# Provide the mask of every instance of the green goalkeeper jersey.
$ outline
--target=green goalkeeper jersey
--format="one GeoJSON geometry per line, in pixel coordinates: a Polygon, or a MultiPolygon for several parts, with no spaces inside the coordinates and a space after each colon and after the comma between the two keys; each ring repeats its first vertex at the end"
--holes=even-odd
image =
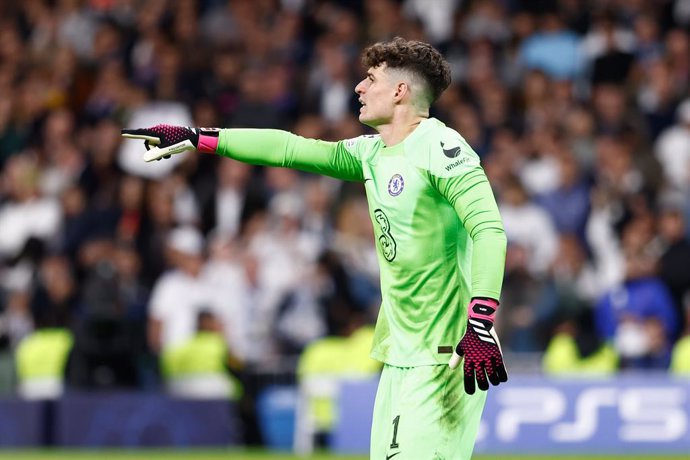
{"type": "Polygon", "coordinates": [[[460,340],[466,324],[466,307],[472,297],[499,298],[504,268],[506,239],[494,197],[477,155],[460,135],[436,119],[425,119],[402,143],[388,147],[377,134],[336,142],[307,139],[280,130],[225,129],[220,132],[218,153],[247,163],[294,168],[347,180],[364,182],[376,239],[376,245],[380,268],[382,303],[377,321],[371,357],[391,365],[402,367],[447,363],[449,355],[439,353],[439,347],[452,347],[460,340]]]}

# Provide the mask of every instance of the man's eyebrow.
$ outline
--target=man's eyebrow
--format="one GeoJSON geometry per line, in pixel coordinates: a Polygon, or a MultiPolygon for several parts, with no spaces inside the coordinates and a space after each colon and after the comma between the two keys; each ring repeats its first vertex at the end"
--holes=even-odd
{"type": "Polygon", "coordinates": [[[369,77],[373,79],[374,77],[374,75],[371,71],[367,71],[366,75],[368,76],[366,77],[369,77]]]}

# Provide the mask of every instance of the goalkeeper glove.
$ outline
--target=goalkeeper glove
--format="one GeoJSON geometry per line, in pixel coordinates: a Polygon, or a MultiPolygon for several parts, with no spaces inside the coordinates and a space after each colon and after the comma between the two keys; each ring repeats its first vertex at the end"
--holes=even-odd
{"type": "Polygon", "coordinates": [[[466,331],[456,348],[449,362],[450,369],[456,369],[464,357],[464,385],[466,393],[471,394],[475,393],[475,379],[480,390],[486,391],[489,387],[489,382],[494,385],[507,381],[507,374],[499,341],[493,327],[494,319],[499,304],[495,299],[473,298],[468,308],[468,321],[466,331]]]}
{"type": "Polygon", "coordinates": [[[216,128],[195,128],[160,124],[149,128],[131,129],[121,129],[121,135],[127,138],[143,140],[147,151],[144,155],[144,161],[149,162],[169,158],[173,155],[190,150],[195,150],[206,153],[215,153],[217,148],[220,129],[216,128]]]}

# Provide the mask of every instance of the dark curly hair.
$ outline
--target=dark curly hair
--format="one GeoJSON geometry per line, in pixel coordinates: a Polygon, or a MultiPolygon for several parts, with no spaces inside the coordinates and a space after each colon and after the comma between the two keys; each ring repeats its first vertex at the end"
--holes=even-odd
{"type": "Polygon", "coordinates": [[[396,37],[392,41],[375,43],[364,50],[362,57],[362,64],[367,68],[377,67],[385,63],[388,68],[396,68],[410,71],[419,76],[426,82],[431,98],[430,103],[436,100],[449,85],[451,81],[450,68],[448,63],[437,49],[427,43],[396,37]]]}

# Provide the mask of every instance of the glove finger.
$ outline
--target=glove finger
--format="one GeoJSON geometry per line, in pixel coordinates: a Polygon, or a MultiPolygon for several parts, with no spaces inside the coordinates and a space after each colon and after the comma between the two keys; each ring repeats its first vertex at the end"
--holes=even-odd
{"type": "Polygon", "coordinates": [[[464,371],[464,387],[467,394],[471,395],[475,393],[475,374],[474,369],[466,364],[464,371]]]}
{"type": "Polygon", "coordinates": [[[501,362],[500,364],[495,367],[495,374],[499,377],[499,381],[502,382],[507,382],[508,378],[506,369],[504,363],[501,362]]]}
{"type": "Polygon", "coordinates": [[[163,150],[157,147],[152,147],[154,148],[151,148],[145,152],[143,158],[145,162],[151,162],[155,160],[159,160],[165,157],[163,150]]]}
{"type": "Polygon", "coordinates": [[[449,367],[454,370],[458,367],[462,359],[462,356],[456,352],[453,352],[453,354],[450,359],[449,362],[449,367]]]}
{"type": "Polygon", "coordinates": [[[495,386],[499,384],[501,381],[500,376],[494,367],[489,369],[487,369],[487,373],[488,377],[490,383],[495,386]]]}
{"type": "Polygon", "coordinates": [[[135,136],[144,135],[148,135],[152,132],[148,129],[144,128],[137,128],[133,129],[121,129],[121,135],[124,136],[135,136]]]}
{"type": "Polygon", "coordinates": [[[125,137],[131,137],[140,136],[145,137],[154,135],[154,134],[150,129],[144,128],[137,128],[135,129],[121,129],[121,135],[125,137]]]}
{"type": "Polygon", "coordinates": [[[485,370],[482,366],[476,373],[477,386],[478,386],[480,390],[485,391],[489,390],[489,384],[485,370]]]}
{"type": "Polygon", "coordinates": [[[145,140],[150,142],[155,145],[159,144],[161,142],[159,136],[149,130],[145,129],[121,129],[121,136],[127,138],[132,139],[145,140]]]}

